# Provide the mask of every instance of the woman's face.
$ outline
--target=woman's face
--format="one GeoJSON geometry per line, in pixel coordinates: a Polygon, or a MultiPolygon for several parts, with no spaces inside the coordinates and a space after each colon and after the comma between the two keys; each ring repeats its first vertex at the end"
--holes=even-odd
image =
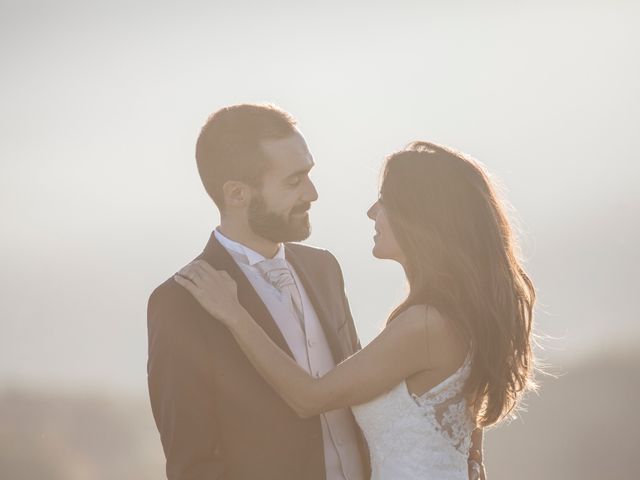
{"type": "Polygon", "coordinates": [[[380,199],[378,199],[370,208],[366,215],[375,222],[375,229],[376,233],[374,237],[374,245],[372,253],[376,258],[383,259],[389,259],[397,261],[402,264],[404,263],[404,255],[400,248],[389,222],[387,213],[380,199]]]}

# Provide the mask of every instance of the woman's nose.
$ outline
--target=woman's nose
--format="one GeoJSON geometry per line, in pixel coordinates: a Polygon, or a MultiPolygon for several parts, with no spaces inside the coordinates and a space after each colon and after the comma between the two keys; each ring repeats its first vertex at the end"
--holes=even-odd
{"type": "Polygon", "coordinates": [[[367,216],[372,220],[375,220],[377,209],[378,202],[376,201],[369,209],[367,212],[367,216]]]}

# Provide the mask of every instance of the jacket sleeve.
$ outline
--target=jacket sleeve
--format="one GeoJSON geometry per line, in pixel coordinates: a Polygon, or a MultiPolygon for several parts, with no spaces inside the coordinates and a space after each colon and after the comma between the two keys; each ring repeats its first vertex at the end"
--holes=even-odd
{"type": "Polygon", "coordinates": [[[215,398],[211,372],[212,358],[206,347],[205,336],[202,331],[204,313],[187,292],[170,280],[154,291],[149,300],[147,315],[149,340],[148,383],[152,410],[159,432],[166,459],[167,480],[222,480],[226,478],[224,464],[219,445],[219,432],[214,411],[215,398]]]}

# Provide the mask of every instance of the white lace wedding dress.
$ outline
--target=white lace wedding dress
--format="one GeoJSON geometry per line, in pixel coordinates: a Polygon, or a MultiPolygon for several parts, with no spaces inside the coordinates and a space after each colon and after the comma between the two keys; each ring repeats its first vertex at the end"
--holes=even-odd
{"type": "Polygon", "coordinates": [[[470,373],[470,357],[459,369],[437,386],[420,396],[410,394],[405,380],[388,392],[369,402],[352,408],[354,415],[364,434],[369,445],[372,471],[371,480],[413,480],[417,479],[438,480],[468,480],[467,460],[472,432],[474,428],[471,414],[462,395],[463,387],[470,373]]]}

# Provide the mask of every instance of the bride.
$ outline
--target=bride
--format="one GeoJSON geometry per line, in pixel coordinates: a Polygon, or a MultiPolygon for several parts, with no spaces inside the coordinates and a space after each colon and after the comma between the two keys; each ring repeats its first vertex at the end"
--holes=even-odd
{"type": "Polygon", "coordinates": [[[531,345],[534,287],[518,259],[510,225],[488,177],[474,160],[447,147],[425,142],[415,142],[386,158],[379,197],[367,213],[375,222],[374,257],[398,261],[404,269],[409,286],[408,296],[390,315],[383,331],[367,346],[318,379],[311,376],[272,342],[237,300],[236,285],[225,271],[217,271],[200,259],[181,270],[174,279],[193,294],[204,308],[227,326],[253,365],[300,417],[305,417],[350,406],[369,444],[373,480],[419,479],[458,480],[484,477],[482,466],[476,462],[470,472],[467,460],[473,429],[495,424],[514,411],[522,394],[533,386],[533,358],[531,345]]]}

